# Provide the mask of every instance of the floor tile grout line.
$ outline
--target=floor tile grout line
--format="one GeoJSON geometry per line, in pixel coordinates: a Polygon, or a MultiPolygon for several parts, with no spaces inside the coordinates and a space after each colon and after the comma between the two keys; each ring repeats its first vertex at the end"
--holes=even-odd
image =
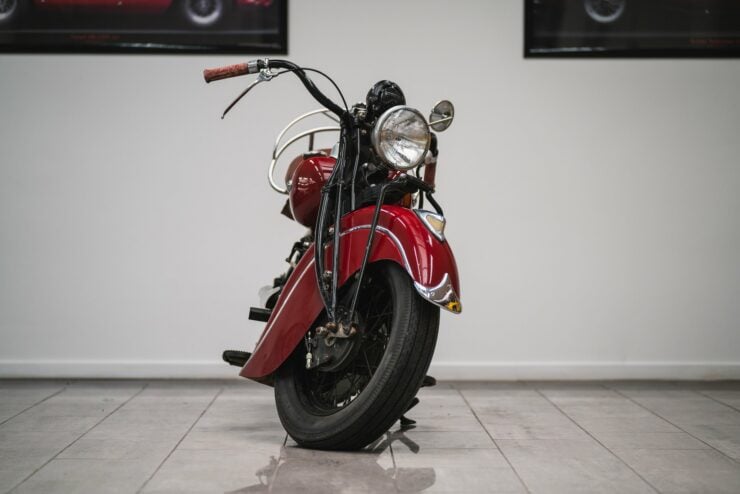
{"type": "Polygon", "coordinates": [[[67,389],[68,384],[64,384],[62,388],[40,400],[32,404],[19,412],[8,418],[0,422],[0,427],[9,421],[31,409],[40,404],[56,396],[61,393],[67,389]]]}
{"type": "Polygon", "coordinates": [[[459,388],[455,387],[454,388],[461,397],[477,421],[483,429],[511,469],[527,493],[531,494],[531,491],[517,470],[506,455],[488,430],[482,422],[475,411],[472,406],[459,388]]]}
{"type": "Polygon", "coordinates": [[[148,484],[156,475],[171,456],[177,449],[186,437],[188,436],[195,426],[210,408],[216,400],[222,393],[225,389],[222,386],[204,409],[193,422],[187,430],[165,457],[159,464],[153,473],[150,475],[136,492],[137,494],[141,493],[148,484]]]}
{"type": "Polygon", "coordinates": [[[617,459],[631,471],[647,485],[657,493],[661,492],[639,472],[622,458],[594,436],[586,429],[574,419],[564,410],[543,393],[539,388],[536,388],[536,392],[541,396],[574,424],[614,457],[617,459]]]}
{"type": "Polygon", "coordinates": [[[146,383],[135,393],[102,418],[59,451],[30,474],[8,491],[8,493],[11,493],[17,489],[50,463],[94,429],[104,421],[144,391],[148,387],[148,383],[146,383]]]}
{"type": "Polygon", "coordinates": [[[622,396],[646,411],[675,427],[682,432],[706,445],[713,450],[718,452],[723,456],[736,463],[740,463],[740,460],[733,458],[717,448],[686,430],[680,426],[671,421],[637,401],[631,397],[614,388],[606,388],[622,396]]]}
{"type": "Polygon", "coordinates": [[[736,412],[740,412],[740,409],[728,404],[721,400],[713,397],[701,391],[700,391],[693,389],[691,391],[701,396],[711,400],[728,408],[736,412]]]}

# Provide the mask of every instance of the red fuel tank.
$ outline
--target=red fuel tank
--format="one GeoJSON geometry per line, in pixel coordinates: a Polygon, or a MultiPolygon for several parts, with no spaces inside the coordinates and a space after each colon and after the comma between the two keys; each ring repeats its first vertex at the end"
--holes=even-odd
{"type": "Polygon", "coordinates": [[[330,176],[336,163],[335,158],[324,155],[313,155],[306,157],[302,155],[294,159],[288,168],[286,176],[289,192],[289,204],[294,219],[302,225],[313,229],[316,221],[321,197],[321,189],[330,176]]]}

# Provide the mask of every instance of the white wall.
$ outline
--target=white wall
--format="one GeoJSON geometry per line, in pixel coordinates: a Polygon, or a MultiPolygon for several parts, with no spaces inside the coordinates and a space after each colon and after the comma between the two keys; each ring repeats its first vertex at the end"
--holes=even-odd
{"type": "MultiPolygon", "coordinates": [[[[740,64],[731,60],[525,60],[522,56],[522,2],[517,0],[452,2],[441,0],[350,2],[343,0],[291,1],[289,58],[330,72],[353,102],[361,99],[374,81],[388,77],[403,86],[410,104],[426,110],[443,97],[454,100],[458,113],[454,126],[440,138],[439,194],[448,216],[448,236],[456,252],[462,279],[464,312],[460,318],[444,314],[434,367],[439,378],[740,377],[740,138],[740,64]]],[[[283,199],[269,190],[264,176],[274,136],[293,115],[316,106],[288,76],[260,88],[223,122],[217,117],[246,79],[205,86],[199,70],[245,58],[221,56],[0,56],[0,70],[0,375],[119,376],[234,375],[218,358],[225,347],[252,348],[262,326],[247,320],[248,307],[257,302],[256,290],[281,271],[290,245],[304,230],[278,215],[283,199]]]]}

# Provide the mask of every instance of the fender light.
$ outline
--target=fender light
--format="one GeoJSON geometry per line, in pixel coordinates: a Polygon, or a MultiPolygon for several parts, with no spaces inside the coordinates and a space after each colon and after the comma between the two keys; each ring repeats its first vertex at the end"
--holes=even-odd
{"type": "Polygon", "coordinates": [[[438,239],[443,242],[445,241],[444,232],[446,221],[444,217],[438,214],[424,210],[413,210],[429,231],[438,239]]]}

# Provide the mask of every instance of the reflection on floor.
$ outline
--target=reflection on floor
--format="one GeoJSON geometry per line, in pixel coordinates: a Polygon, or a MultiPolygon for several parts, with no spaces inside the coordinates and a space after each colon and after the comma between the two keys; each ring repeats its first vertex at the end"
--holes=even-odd
{"type": "Polygon", "coordinates": [[[420,393],[421,403],[408,415],[419,423],[406,431],[397,426],[365,451],[352,453],[319,452],[298,448],[283,432],[275,411],[271,387],[236,381],[0,381],[0,492],[74,493],[133,492],[323,493],[346,492],[451,492],[624,493],[687,492],[740,493],[740,383],[595,382],[581,383],[444,383],[420,393]]]}

